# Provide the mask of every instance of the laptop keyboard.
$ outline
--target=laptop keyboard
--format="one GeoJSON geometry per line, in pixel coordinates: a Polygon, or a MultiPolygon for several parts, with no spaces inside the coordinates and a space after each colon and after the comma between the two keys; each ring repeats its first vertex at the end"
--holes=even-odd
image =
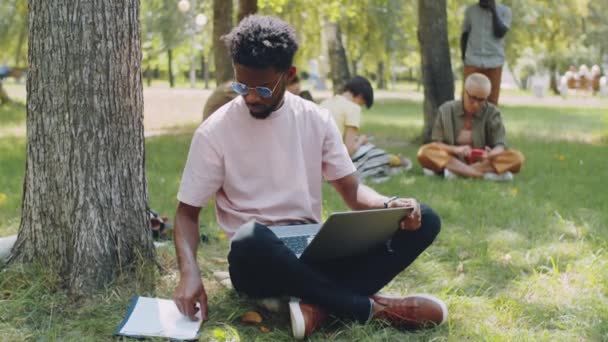
{"type": "Polygon", "coordinates": [[[279,239],[293,252],[298,256],[302,254],[314,236],[313,234],[309,236],[301,236],[283,237],[279,239]]]}

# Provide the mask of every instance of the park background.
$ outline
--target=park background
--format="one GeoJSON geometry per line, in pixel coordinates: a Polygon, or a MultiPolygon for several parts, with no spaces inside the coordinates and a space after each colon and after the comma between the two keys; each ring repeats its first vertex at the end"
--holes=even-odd
{"type": "MultiPolygon", "coordinates": [[[[500,101],[509,144],[524,152],[528,161],[513,183],[500,184],[461,180],[451,182],[424,177],[419,166],[374,187],[383,193],[415,197],[435,208],[443,218],[443,230],[436,242],[416,263],[392,282],[387,290],[394,293],[430,292],[446,300],[451,311],[448,325],[429,331],[414,333],[398,331],[378,323],[362,327],[338,321],[312,337],[316,340],[582,340],[597,341],[608,340],[608,239],[608,198],[605,185],[608,180],[608,99],[586,89],[557,94],[558,79],[572,65],[600,65],[605,73],[608,49],[608,1],[504,1],[513,9],[513,25],[507,36],[507,64],[500,101]],[[541,91],[531,89],[535,79],[544,80],[541,91]]],[[[302,46],[295,61],[301,76],[311,76],[303,84],[318,100],[329,96],[348,75],[361,74],[373,80],[378,101],[364,116],[362,130],[374,136],[376,143],[390,151],[414,158],[425,119],[423,107],[425,84],[421,74],[421,50],[417,34],[420,16],[439,23],[444,17],[446,40],[444,52],[449,57],[453,96],[459,98],[462,68],[458,43],[466,1],[437,1],[429,8],[420,6],[421,1],[359,0],[347,1],[190,1],[187,7],[177,1],[142,1],[140,9],[143,90],[143,127],[145,131],[145,160],[148,206],[164,215],[172,216],[176,203],[175,197],[191,136],[202,117],[202,106],[216,84],[231,77],[219,79],[222,59],[218,57],[215,27],[234,23],[243,10],[280,16],[296,26],[302,46]]],[[[152,288],[125,278],[106,282],[85,297],[73,295],[62,276],[35,262],[2,267],[0,275],[0,336],[7,340],[109,340],[134,294],[146,294],[169,298],[177,280],[173,248],[161,247],[155,252],[158,265],[152,288]]],[[[2,83],[11,102],[0,106],[0,238],[17,234],[21,223],[26,153],[26,83],[28,52],[28,2],[17,0],[0,3],[0,64],[26,71],[20,78],[7,78],[2,83]]],[[[202,340],[287,340],[291,337],[286,315],[269,313],[215,282],[211,272],[225,269],[226,240],[216,224],[211,204],[203,213],[200,226],[206,242],[201,244],[199,258],[212,309],[202,340]],[[239,319],[249,310],[260,311],[265,319],[260,325],[243,325],[239,319]]],[[[347,209],[330,187],[324,187],[324,213],[347,209]]],[[[64,227],[42,227],[49,240],[64,227]]],[[[60,206],[55,201],[43,205],[60,206]]]]}

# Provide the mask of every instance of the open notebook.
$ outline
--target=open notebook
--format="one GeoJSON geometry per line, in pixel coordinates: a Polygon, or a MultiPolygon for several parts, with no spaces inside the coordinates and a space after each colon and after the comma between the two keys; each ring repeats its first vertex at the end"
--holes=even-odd
{"type": "Polygon", "coordinates": [[[202,323],[201,319],[200,311],[196,314],[200,321],[191,321],[188,317],[181,314],[175,304],[172,300],[146,297],[133,297],[127,314],[114,334],[133,337],[163,337],[178,340],[196,340],[200,332],[202,323]]]}

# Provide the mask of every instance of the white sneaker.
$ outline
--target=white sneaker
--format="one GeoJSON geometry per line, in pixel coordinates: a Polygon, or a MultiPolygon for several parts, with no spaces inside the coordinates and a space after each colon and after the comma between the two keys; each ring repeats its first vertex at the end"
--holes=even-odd
{"type": "Polygon", "coordinates": [[[484,174],[484,179],[486,180],[499,182],[504,181],[512,181],[514,177],[512,173],[508,171],[500,175],[493,172],[489,172],[484,174]]]}
{"type": "Polygon", "coordinates": [[[402,165],[405,171],[409,171],[412,169],[413,165],[412,161],[410,159],[403,157],[402,156],[401,161],[402,165]]]}
{"type": "Polygon", "coordinates": [[[292,297],[289,303],[289,309],[293,335],[296,340],[301,340],[311,335],[316,330],[326,321],[328,320],[328,314],[317,306],[303,303],[298,299],[292,297]]]}
{"type": "Polygon", "coordinates": [[[432,170],[425,168],[423,168],[423,172],[424,176],[436,176],[437,174],[432,170]]]}
{"type": "Polygon", "coordinates": [[[448,169],[446,169],[448,168],[444,169],[444,178],[448,180],[451,180],[459,178],[459,176],[452,172],[448,169]]]}

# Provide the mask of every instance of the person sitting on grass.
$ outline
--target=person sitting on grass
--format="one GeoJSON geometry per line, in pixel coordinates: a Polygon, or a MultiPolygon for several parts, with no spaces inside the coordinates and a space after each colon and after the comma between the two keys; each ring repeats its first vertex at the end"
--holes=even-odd
{"type": "Polygon", "coordinates": [[[432,132],[432,143],[424,145],[418,151],[417,158],[427,175],[438,174],[443,174],[445,178],[453,178],[458,176],[476,178],[484,178],[490,180],[513,180],[513,173],[518,173],[525,159],[521,152],[506,147],[505,130],[500,113],[497,107],[487,101],[491,88],[490,80],[484,75],[479,73],[473,73],[466,78],[463,100],[448,101],[439,107],[435,123],[432,132]]]}
{"type": "Polygon", "coordinates": [[[340,318],[366,323],[370,318],[380,318],[397,326],[420,328],[438,325],[446,321],[447,309],[444,303],[431,295],[414,295],[398,298],[377,293],[391,280],[414,261],[434,240],[441,227],[440,217],[429,207],[421,204],[414,198],[389,198],[360,183],[337,128],[329,113],[313,103],[286,91],[287,84],[296,72],[292,62],[298,47],[295,30],[282,20],[270,16],[251,15],[242,20],[225,38],[234,64],[235,78],[233,88],[240,96],[223,106],[200,125],[193,137],[177,196],[178,202],[174,224],[174,239],[179,271],[179,281],[172,297],[181,313],[195,320],[199,304],[203,321],[208,319],[208,303],[197,260],[199,217],[201,209],[214,194],[218,224],[231,238],[228,260],[231,282],[236,291],[254,298],[283,297],[297,297],[289,305],[293,334],[297,339],[310,335],[331,313],[340,318]],[[403,218],[391,239],[366,255],[342,259],[330,265],[308,264],[298,258],[272,231],[272,226],[290,224],[321,222],[323,177],[333,186],[348,206],[354,210],[406,207],[414,208],[411,213],[403,218]]]}
{"type": "Polygon", "coordinates": [[[409,170],[412,166],[411,161],[399,155],[389,154],[370,143],[367,135],[360,133],[361,117],[362,106],[369,108],[373,105],[374,97],[373,89],[370,82],[366,78],[359,76],[355,76],[344,86],[342,94],[335,95],[321,102],[320,106],[329,110],[340,131],[344,143],[362,179],[370,177],[379,181],[386,180],[391,173],[391,168],[409,170]]]}
{"type": "Polygon", "coordinates": [[[232,82],[224,82],[218,86],[210,95],[205,103],[203,110],[203,121],[204,121],[223,105],[234,99],[237,95],[232,89],[232,82]]]}
{"type": "Polygon", "coordinates": [[[287,88],[288,91],[305,99],[314,102],[314,100],[310,91],[301,89],[301,84],[299,76],[296,73],[289,81],[287,88]]]}

